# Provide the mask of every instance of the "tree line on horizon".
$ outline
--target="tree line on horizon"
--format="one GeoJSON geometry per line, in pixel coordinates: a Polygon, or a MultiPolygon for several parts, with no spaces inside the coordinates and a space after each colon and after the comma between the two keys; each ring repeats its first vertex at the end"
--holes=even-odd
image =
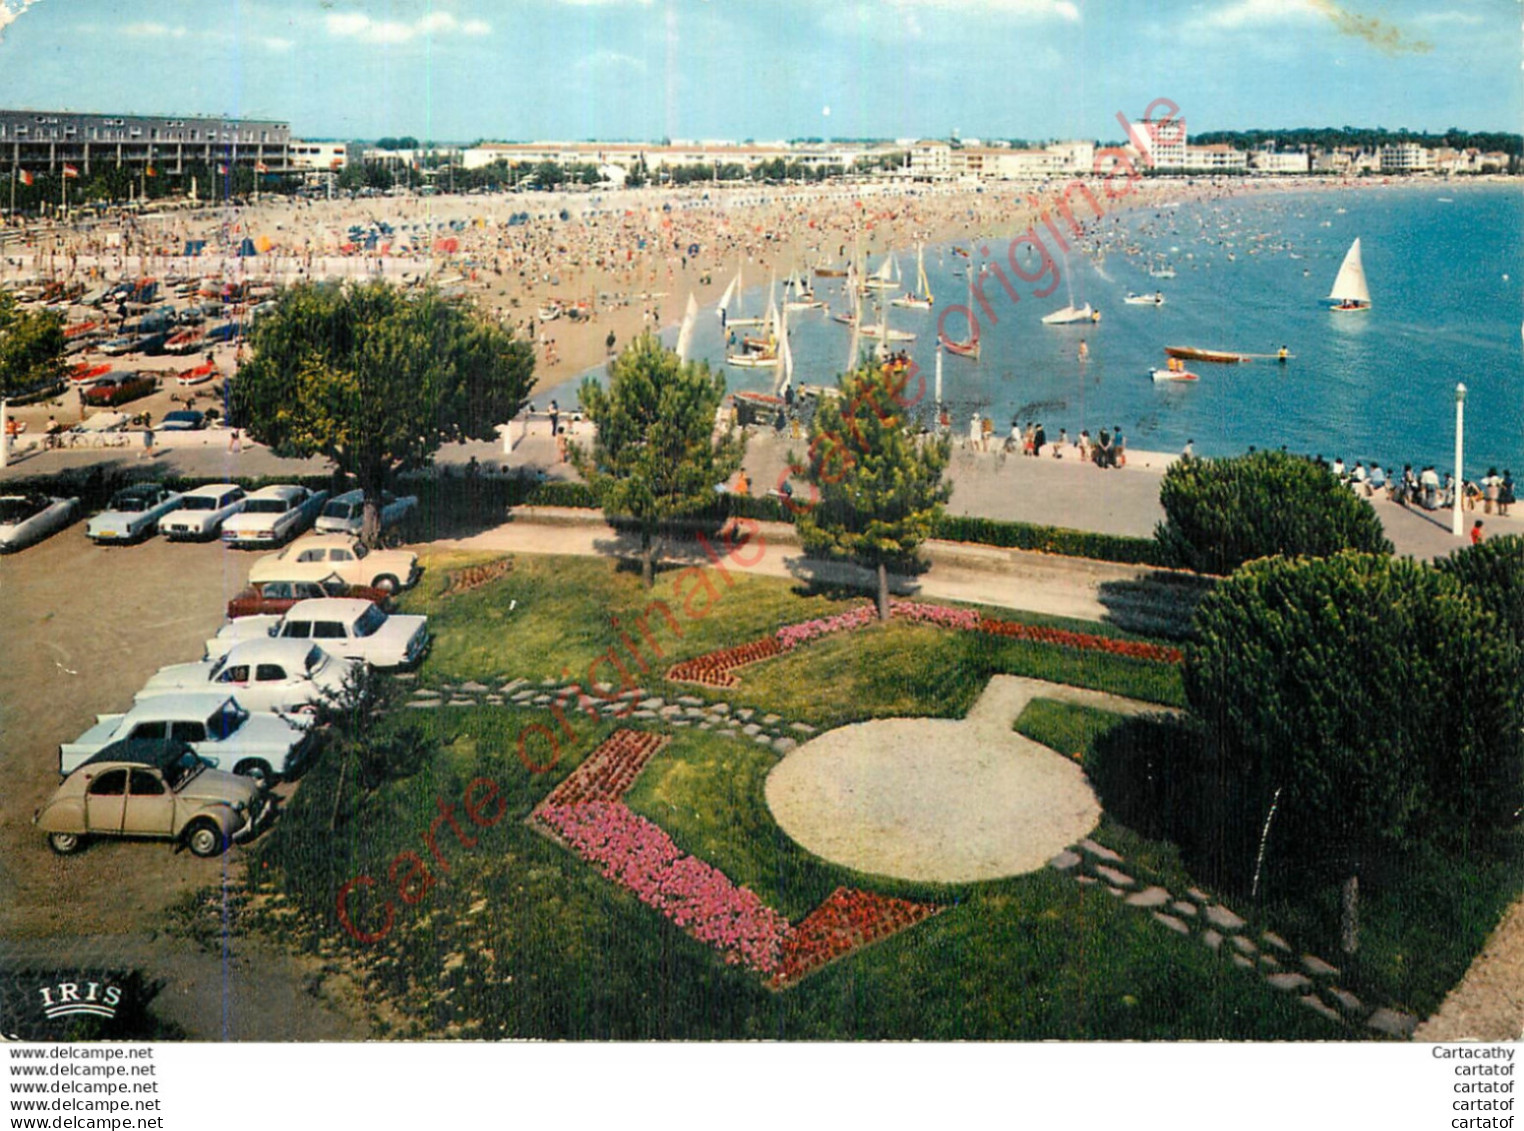
{"type": "Polygon", "coordinates": [[[1227,144],[1243,150],[1251,150],[1267,142],[1274,142],[1279,149],[1307,147],[1329,149],[1356,147],[1369,150],[1388,145],[1413,143],[1425,148],[1449,147],[1462,150],[1474,148],[1487,152],[1504,152],[1516,159],[1524,154],[1524,135],[1495,131],[1468,131],[1453,127],[1442,133],[1353,126],[1339,127],[1305,127],[1274,129],[1217,130],[1191,134],[1190,140],[1194,145],[1227,144]]]}

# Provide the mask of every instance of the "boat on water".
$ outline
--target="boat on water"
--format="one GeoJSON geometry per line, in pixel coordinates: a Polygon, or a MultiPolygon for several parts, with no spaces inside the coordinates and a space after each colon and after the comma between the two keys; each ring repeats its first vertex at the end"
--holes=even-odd
{"type": "Polygon", "coordinates": [[[1233,364],[1251,361],[1251,356],[1231,351],[1216,350],[1193,347],[1165,346],[1165,353],[1172,358],[1224,364],[1233,364]]]}
{"type": "Polygon", "coordinates": [[[931,309],[934,303],[934,299],[925,270],[923,245],[917,245],[917,288],[915,292],[891,299],[891,304],[895,306],[916,309],[931,309]]]}
{"type": "Polygon", "coordinates": [[[1370,310],[1372,304],[1362,260],[1360,239],[1356,238],[1348,250],[1328,296],[1335,303],[1329,309],[1335,312],[1354,312],[1370,310]]]}
{"type": "Polygon", "coordinates": [[[860,327],[860,335],[865,338],[881,338],[886,341],[897,342],[915,341],[917,337],[916,333],[895,328],[889,328],[876,324],[866,324],[860,327]]]}
{"type": "MultiPolygon", "coordinates": [[[[980,338],[978,321],[971,313],[974,307],[972,271],[970,274],[966,311],[970,311],[969,318],[970,335],[968,339],[960,341],[952,339],[942,332],[939,324],[938,342],[941,347],[955,356],[977,361],[980,356],[980,338]]],[[[945,322],[945,313],[940,321],[945,322]]],[[[938,398],[940,402],[940,384],[938,398]]]]}
{"type": "Polygon", "coordinates": [[[848,272],[844,269],[824,266],[818,266],[813,269],[814,276],[822,278],[841,278],[846,276],[848,272]]]}
{"type": "Polygon", "coordinates": [[[1165,268],[1148,271],[1150,277],[1160,279],[1172,279],[1176,277],[1176,271],[1172,268],[1165,268]]]}
{"type": "Polygon", "coordinates": [[[875,272],[864,280],[864,289],[889,290],[896,288],[900,281],[900,274],[892,250],[875,272]]]}
{"type": "Polygon", "coordinates": [[[1099,315],[1088,302],[1081,307],[1070,305],[1043,317],[1041,321],[1046,325],[1060,325],[1098,321],[1099,315]]]}
{"type": "Polygon", "coordinates": [[[779,360],[776,350],[765,349],[756,351],[744,351],[740,353],[727,353],[725,360],[728,365],[746,368],[765,368],[777,365],[779,360]]]}
{"type": "Polygon", "coordinates": [[[1130,305],[1147,305],[1162,306],[1165,302],[1164,296],[1159,292],[1149,295],[1139,295],[1129,292],[1123,301],[1130,305]]]}
{"type": "Polygon", "coordinates": [[[1173,358],[1169,366],[1163,369],[1155,367],[1150,369],[1150,376],[1154,382],[1193,382],[1199,380],[1199,375],[1184,368],[1183,364],[1178,364],[1173,358]]]}
{"type": "Polygon", "coordinates": [[[740,301],[744,286],[741,268],[738,264],[737,272],[728,285],[717,305],[717,309],[723,326],[757,326],[763,324],[763,319],[759,317],[744,317],[740,315],[740,301]],[[730,308],[733,302],[736,306],[737,314],[730,314],[730,308]]]}

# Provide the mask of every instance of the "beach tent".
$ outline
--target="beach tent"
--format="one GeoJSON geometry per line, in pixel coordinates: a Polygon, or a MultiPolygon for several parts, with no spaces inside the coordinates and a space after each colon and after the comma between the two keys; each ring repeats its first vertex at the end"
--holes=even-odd
{"type": "Polygon", "coordinates": [[[450,254],[456,254],[459,250],[459,239],[452,237],[437,239],[434,245],[434,249],[437,253],[450,254]]]}
{"type": "Polygon", "coordinates": [[[244,237],[240,243],[236,254],[240,257],[252,257],[257,255],[256,247],[253,240],[248,237],[244,237]]]}
{"type": "Polygon", "coordinates": [[[207,240],[186,240],[184,246],[184,250],[183,254],[187,257],[200,256],[203,252],[207,244],[207,240]]]}
{"type": "Polygon", "coordinates": [[[261,235],[256,241],[256,248],[260,254],[267,254],[271,249],[273,244],[268,236],[261,235]]]}

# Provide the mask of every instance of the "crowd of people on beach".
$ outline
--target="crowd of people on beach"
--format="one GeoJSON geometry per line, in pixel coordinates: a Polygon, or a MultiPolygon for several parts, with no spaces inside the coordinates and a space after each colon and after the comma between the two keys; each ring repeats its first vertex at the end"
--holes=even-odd
{"type": "MultiPolygon", "coordinates": [[[[1394,464],[1384,469],[1378,462],[1356,461],[1353,467],[1347,467],[1341,457],[1330,464],[1320,453],[1315,460],[1358,494],[1369,498],[1381,493],[1401,506],[1417,506],[1430,511],[1454,506],[1457,488],[1453,473],[1447,470],[1442,476],[1433,465],[1425,465],[1415,471],[1413,465],[1405,464],[1401,472],[1397,472],[1394,464]]],[[[1459,487],[1463,509],[1474,510],[1480,505],[1484,513],[1507,516],[1515,500],[1515,484],[1510,469],[1505,469],[1500,475],[1496,467],[1489,467],[1486,474],[1475,480],[1464,480],[1459,487]]]]}

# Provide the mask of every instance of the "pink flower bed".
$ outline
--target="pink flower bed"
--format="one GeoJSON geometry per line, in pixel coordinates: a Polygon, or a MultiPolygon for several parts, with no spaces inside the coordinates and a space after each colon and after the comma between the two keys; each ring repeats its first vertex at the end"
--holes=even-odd
{"type": "Polygon", "coordinates": [[[854,608],[847,612],[781,627],[773,636],[785,652],[817,638],[843,631],[858,629],[872,622],[876,616],[874,608],[868,604],[854,608]]]}
{"type": "Polygon", "coordinates": [[[973,610],[956,608],[926,603],[890,600],[891,615],[915,622],[968,631],[978,629],[981,617],[973,610]]]}
{"type": "Polygon", "coordinates": [[[582,857],[696,939],[720,950],[728,964],[744,965],[765,975],[778,970],[784,945],[792,930],[786,918],[765,905],[755,893],[734,883],[715,867],[682,852],[659,826],[637,815],[620,802],[591,801],[569,806],[544,805],[537,812],[537,818],[582,857]]]}

